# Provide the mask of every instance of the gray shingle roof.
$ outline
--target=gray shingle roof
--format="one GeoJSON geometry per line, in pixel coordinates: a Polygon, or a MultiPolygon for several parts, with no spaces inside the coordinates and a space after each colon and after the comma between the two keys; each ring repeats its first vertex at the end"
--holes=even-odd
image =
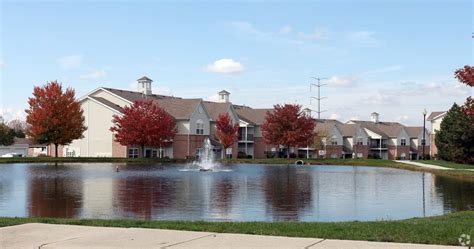
{"type": "Polygon", "coordinates": [[[243,120],[252,124],[256,125],[260,125],[264,123],[267,112],[271,112],[274,110],[272,109],[255,109],[247,107],[235,106],[234,107],[238,116],[243,120]]]}
{"type": "Polygon", "coordinates": [[[119,112],[122,112],[123,110],[123,108],[118,105],[117,105],[114,103],[101,97],[88,96],[91,98],[111,108],[119,112]]]}
{"type": "Polygon", "coordinates": [[[231,104],[229,103],[222,103],[206,101],[203,101],[203,103],[210,115],[212,120],[215,121],[217,120],[219,115],[222,113],[227,113],[231,104]]]}

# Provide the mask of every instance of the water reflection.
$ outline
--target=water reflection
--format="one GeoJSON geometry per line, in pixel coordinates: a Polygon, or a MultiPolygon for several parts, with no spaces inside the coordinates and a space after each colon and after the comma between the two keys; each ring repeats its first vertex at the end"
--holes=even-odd
{"type": "Polygon", "coordinates": [[[474,183],[443,177],[439,177],[432,174],[384,168],[339,166],[316,166],[306,167],[265,165],[231,165],[227,167],[233,171],[213,172],[178,171],[185,165],[177,165],[168,167],[149,165],[120,165],[120,172],[115,172],[116,164],[69,164],[56,166],[44,164],[12,164],[0,166],[0,216],[21,216],[103,218],[107,219],[120,218],[182,220],[287,221],[336,221],[359,220],[396,219],[435,215],[467,209],[474,204],[474,183]]]}
{"type": "Polygon", "coordinates": [[[61,165],[57,166],[47,165],[45,166],[27,167],[28,173],[29,194],[28,207],[28,214],[32,217],[74,217],[78,216],[82,205],[82,184],[81,169],[78,167],[61,165]]]}

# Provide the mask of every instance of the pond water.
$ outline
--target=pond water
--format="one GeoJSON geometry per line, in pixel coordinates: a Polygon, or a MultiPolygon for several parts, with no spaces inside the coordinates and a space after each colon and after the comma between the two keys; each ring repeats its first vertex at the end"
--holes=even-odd
{"type": "Polygon", "coordinates": [[[201,172],[187,169],[187,165],[174,165],[170,166],[93,163],[55,165],[47,164],[0,164],[0,216],[95,218],[108,219],[125,218],[159,220],[253,221],[334,221],[399,219],[438,215],[472,208],[474,204],[474,183],[467,182],[425,173],[386,168],[342,166],[315,166],[255,165],[245,164],[227,165],[217,172],[201,172]],[[121,171],[116,172],[117,165],[121,171]]]}

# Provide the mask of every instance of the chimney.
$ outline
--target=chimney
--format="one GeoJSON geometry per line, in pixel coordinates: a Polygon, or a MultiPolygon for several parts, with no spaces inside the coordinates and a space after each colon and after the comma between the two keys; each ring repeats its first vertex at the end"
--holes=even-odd
{"type": "Polygon", "coordinates": [[[379,114],[377,112],[373,112],[372,114],[371,112],[371,121],[375,123],[378,123],[379,121],[379,114]]]}
{"type": "Polygon", "coordinates": [[[219,98],[218,102],[223,103],[228,103],[229,101],[229,97],[230,93],[225,90],[223,90],[218,93],[219,97],[219,98]]]}
{"type": "Polygon", "coordinates": [[[138,88],[138,92],[139,92],[145,95],[151,95],[152,93],[151,86],[152,80],[149,78],[145,76],[144,76],[137,80],[138,88]]]}

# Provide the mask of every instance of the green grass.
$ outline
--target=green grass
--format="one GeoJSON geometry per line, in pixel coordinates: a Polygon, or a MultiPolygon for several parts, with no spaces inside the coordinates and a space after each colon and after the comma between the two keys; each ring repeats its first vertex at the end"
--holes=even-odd
{"type": "Polygon", "coordinates": [[[352,222],[224,222],[184,221],[155,221],[133,220],[64,219],[54,218],[0,218],[0,227],[29,223],[67,224],[76,225],[112,227],[130,227],[198,231],[266,235],[297,237],[307,237],[331,239],[359,240],[372,241],[428,244],[449,245],[458,245],[457,239],[462,233],[474,235],[474,211],[464,211],[456,213],[440,216],[425,218],[416,218],[398,221],[352,222]]]}
{"type": "Polygon", "coordinates": [[[445,167],[449,168],[458,169],[474,169],[474,164],[463,164],[452,162],[441,160],[419,160],[416,162],[422,163],[436,165],[445,167]]]}

